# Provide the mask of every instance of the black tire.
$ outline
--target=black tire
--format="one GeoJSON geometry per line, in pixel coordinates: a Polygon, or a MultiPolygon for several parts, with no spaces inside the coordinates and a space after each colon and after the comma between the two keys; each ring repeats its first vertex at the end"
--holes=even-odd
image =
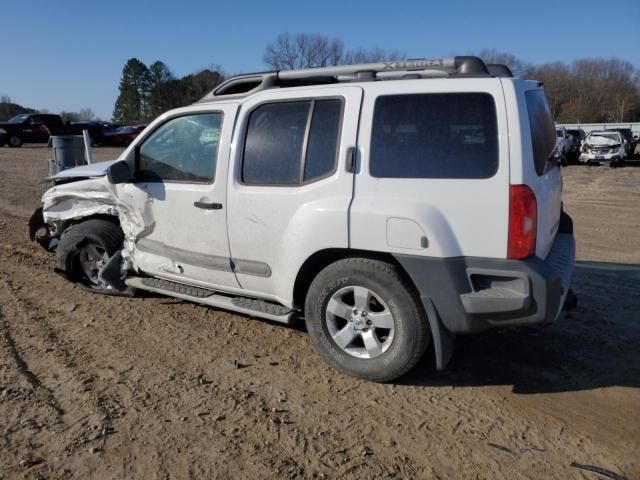
{"type": "Polygon", "coordinates": [[[17,135],[10,135],[7,142],[10,148],[18,148],[22,146],[23,142],[21,138],[17,135]]]}
{"type": "MultiPolygon", "coordinates": [[[[312,342],[324,358],[333,366],[344,373],[372,381],[383,382],[394,380],[410,371],[424,354],[431,337],[428,320],[413,288],[403,276],[397,267],[389,263],[365,258],[350,258],[335,262],[324,269],[313,279],[307,294],[305,304],[305,321],[312,342]],[[334,322],[338,318],[327,311],[330,300],[351,286],[366,289],[372,293],[372,298],[379,298],[392,315],[393,333],[389,332],[390,341],[386,349],[372,358],[358,358],[336,343],[330,332],[330,322],[334,322]]],[[[369,315],[376,315],[373,309],[369,315]]],[[[354,325],[352,318],[349,322],[354,325]]],[[[356,338],[352,345],[359,340],[356,338]]]]}
{"type": "Polygon", "coordinates": [[[124,236],[120,226],[110,221],[102,219],[90,219],[73,226],[64,232],[56,250],[56,265],[58,270],[64,272],[67,278],[84,289],[99,293],[110,294],[122,294],[97,278],[100,268],[99,264],[103,264],[122,247],[124,236]],[[91,257],[87,258],[93,252],[101,254],[102,258],[97,262],[95,275],[86,271],[91,268],[90,262],[91,257]]]}

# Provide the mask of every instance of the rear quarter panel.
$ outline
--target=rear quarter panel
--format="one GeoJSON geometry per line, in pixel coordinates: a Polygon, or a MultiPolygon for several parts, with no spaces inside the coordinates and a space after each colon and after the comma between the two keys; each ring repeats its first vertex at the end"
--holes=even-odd
{"type": "Polygon", "coordinates": [[[356,176],[354,200],[350,212],[350,247],[359,249],[435,257],[475,256],[505,258],[507,245],[509,169],[509,133],[503,92],[498,78],[481,79],[451,79],[409,80],[390,83],[379,82],[366,85],[359,134],[359,172],[356,176]],[[451,179],[377,178],[369,175],[369,162],[372,124],[375,102],[378,96],[394,94],[453,93],[459,92],[488,93],[494,98],[497,119],[499,166],[494,176],[487,179],[451,179]],[[413,238],[398,239],[403,233],[413,238]]]}
{"type": "Polygon", "coordinates": [[[550,250],[559,226],[561,207],[562,176],[560,167],[553,166],[540,176],[536,171],[534,161],[529,119],[526,103],[526,91],[542,89],[537,82],[511,79],[503,79],[502,81],[509,125],[511,166],[510,173],[510,183],[515,184],[524,184],[529,186],[535,194],[537,203],[537,212],[538,220],[536,242],[536,255],[541,258],[546,258],[550,250]]]}

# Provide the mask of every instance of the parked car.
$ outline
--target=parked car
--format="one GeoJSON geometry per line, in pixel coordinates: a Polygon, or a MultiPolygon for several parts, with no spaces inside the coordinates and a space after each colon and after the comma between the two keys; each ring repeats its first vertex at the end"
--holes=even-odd
{"type": "Polygon", "coordinates": [[[263,73],[230,78],[194,105],[167,112],[150,124],[116,160],[67,170],[53,178],[57,184],[43,195],[43,206],[30,218],[30,236],[56,255],[56,269],[83,288],[98,293],[131,294],[140,289],[288,324],[303,316],[312,343],[330,364],[345,373],[376,381],[390,381],[410,371],[433,341],[438,370],[448,364],[455,335],[511,326],[550,324],[557,318],[569,291],[575,252],[572,220],[561,208],[562,177],[554,152],[556,141],[552,116],[541,83],[491,72],[478,57],[457,57],[449,59],[417,60],[263,73]]]}
{"type": "Polygon", "coordinates": [[[108,145],[119,146],[129,146],[133,141],[146,127],[146,125],[134,125],[132,126],[121,126],[112,131],[106,132],[104,134],[105,143],[108,145]]]}
{"type": "Polygon", "coordinates": [[[613,166],[618,166],[623,164],[626,156],[626,146],[625,141],[620,132],[612,130],[604,130],[600,131],[593,131],[588,134],[583,143],[580,156],[580,162],[587,164],[590,163],[597,163],[606,162],[613,166]]]}
{"type": "Polygon", "coordinates": [[[565,162],[567,161],[571,154],[572,142],[569,135],[564,127],[556,127],[556,144],[558,153],[565,162]]]}
{"type": "Polygon", "coordinates": [[[570,151],[570,160],[574,160],[577,161],[580,154],[580,149],[582,142],[586,137],[586,133],[581,129],[566,129],[566,133],[569,135],[570,151]]]}
{"type": "Polygon", "coordinates": [[[49,139],[50,133],[55,135],[64,133],[65,129],[62,119],[59,115],[37,113],[39,114],[20,114],[13,117],[7,122],[0,123],[0,147],[6,144],[14,148],[21,147],[23,143],[47,143],[49,139]]]}
{"type": "Polygon", "coordinates": [[[634,136],[630,128],[613,128],[607,130],[619,132],[622,136],[624,141],[625,151],[625,158],[631,158],[635,155],[635,151],[638,141],[637,137],[634,136]]]}

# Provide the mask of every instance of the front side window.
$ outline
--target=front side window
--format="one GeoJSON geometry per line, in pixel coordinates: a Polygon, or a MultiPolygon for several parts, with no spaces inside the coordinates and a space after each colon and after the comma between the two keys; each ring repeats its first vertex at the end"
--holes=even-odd
{"type": "Polygon", "coordinates": [[[251,185],[298,185],[326,177],[335,170],[337,159],[338,141],[342,111],[342,101],[338,99],[323,99],[269,103],[257,107],[250,115],[245,139],[242,169],[242,182],[251,185]]]}
{"type": "Polygon", "coordinates": [[[376,100],[373,121],[370,160],[370,172],[373,177],[396,178],[461,178],[470,179],[491,177],[496,173],[498,166],[498,141],[495,103],[491,95],[482,93],[445,93],[441,94],[410,94],[381,96],[376,100]]]}
{"type": "Polygon", "coordinates": [[[162,181],[210,183],[214,180],[217,161],[218,147],[223,117],[222,113],[205,113],[178,117],[170,120],[153,132],[144,142],[140,148],[138,163],[137,176],[137,181],[162,181]]]}

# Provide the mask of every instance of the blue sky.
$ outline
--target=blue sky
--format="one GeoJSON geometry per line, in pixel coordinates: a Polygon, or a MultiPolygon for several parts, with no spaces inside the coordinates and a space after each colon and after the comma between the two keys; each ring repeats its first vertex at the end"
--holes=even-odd
{"type": "Polygon", "coordinates": [[[491,48],[509,52],[534,63],[589,57],[619,56],[640,67],[640,0],[594,1],[459,1],[369,1],[327,0],[312,2],[282,0],[278,2],[256,1],[125,1],[96,2],[78,1],[0,0],[2,11],[0,18],[0,94],[7,94],[17,103],[54,112],[90,107],[102,118],[111,118],[122,68],[128,58],[136,57],[148,64],[158,59],[164,61],[178,77],[218,63],[228,74],[265,69],[261,59],[265,44],[283,32],[317,33],[343,39],[347,47],[380,47],[405,51],[409,58],[450,56],[491,48]]]}

